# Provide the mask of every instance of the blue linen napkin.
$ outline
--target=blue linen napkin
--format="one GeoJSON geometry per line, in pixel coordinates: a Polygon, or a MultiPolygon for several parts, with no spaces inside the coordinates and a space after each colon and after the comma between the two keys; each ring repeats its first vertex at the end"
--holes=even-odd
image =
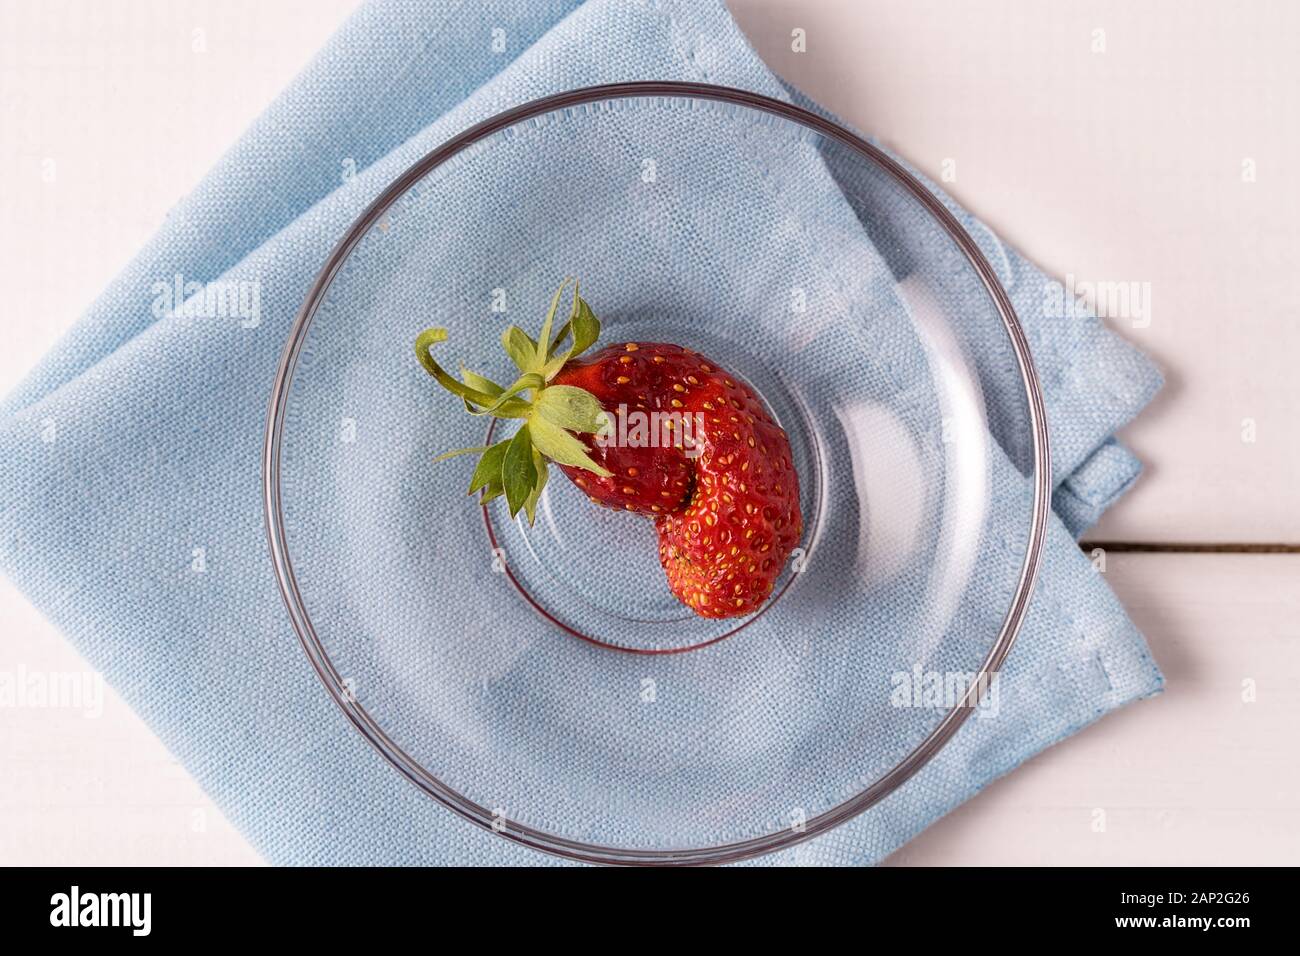
{"type": "MultiPolygon", "coordinates": [[[[418,792],[369,749],[329,702],[303,658],[284,615],[264,544],[258,470],[263,409],[285,334],[322,260],[359,211],[411,162],[467,126],[499,110],[547,93],[603,82],[648,78],[694,80],[788,95],[747,45],[720,2],[631,3],[592,2],[376,3],[363,7],[195,191],[57,349],[0,407],[0,562],[7,573],[106,675],[265,856],[278,863],[529,863],[549,860],[463,823],[418,792]],[[257,281],[258,313],[243,323],[178,324],[156,315],[157,282],[179,275],[187,282],[257,281]]],[[[1020,640],[1003,673],[1000,720],[972,720],[912,782],[851,824],[767,862],[866,863],[877,861],[1002,773],[1112,709],[1160,690],[1161,677],[1138,634],[1074,540],[1136,478],[1137,463],[1112,435],[1152,397],[1160,377],[1143,357],[1088,314],[1064,322],[1043,315],[1045,277],[968,214],[949,203],[1000,272],[1024,323],[1046,391],[1057,485],[1044,572],[1020,640]]],[[[900,278],[909,265],[884,255],[900,278]]]]}

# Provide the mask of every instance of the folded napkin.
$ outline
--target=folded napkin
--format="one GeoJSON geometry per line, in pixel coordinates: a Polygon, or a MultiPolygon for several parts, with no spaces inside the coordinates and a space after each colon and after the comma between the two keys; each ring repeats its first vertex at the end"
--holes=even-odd
{"type": "MultiPolygon", "coordinates": [[[[463,822],[412,787],[360,738],[329,700],[299,649],[281,604],[263,537],[259,464],[265,403],[288,329],[323,259],[359,212],[410,163],[476,121],[540,95],[598,83],[647,78],[701,81],[791,97],[746,44],[721,2],[499,2],[383,2],[364,6],[201,184],[56,350],[0,407],[0,566],[108,678],[264,855],[275,863],[410,864],[539,863],[552,861],[463,822]],[[179,275],[184,283],[256,283],[241,322],[179,322],[157,307],[160,287],[179,275]]],[[[1067,322],[1044,315],[1044,276],[967,213],[948,202],[1000,273],[1024,324],[1046,392],[1056,486],[1043,572],[1023,630],[1002,675],[998,720],[969,720],[943,751],[899,791],[846,826],[764,862],[860,864],[878,861],[996,777],[1110,710],[1158,691],[1163,681],[1143,642],[1075,540],[1136,477],[1138,463],[1112,436],[1159,388],[1159,375],[1141,355],[1078,308],[1067,322]]],[[[858,230],[854,242],[881,250],[878,266],[906,291],[913,266],[905,240],[875,234],[889,218],[870,214],[880,194],[827,156],[827,170],[845,196],[835,228],[858,230]]],[[[904,306],[923,312],[925,297],[961,297],[941,282],[904,306]]]]}

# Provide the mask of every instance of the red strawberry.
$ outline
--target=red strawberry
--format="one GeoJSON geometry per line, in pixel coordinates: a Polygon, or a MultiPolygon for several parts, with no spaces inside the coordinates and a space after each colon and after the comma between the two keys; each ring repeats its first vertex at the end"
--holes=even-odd
{"type": "Polygon", "coordinates": [[[612,473],[606,478],[574,466],[561,466],[566,475],[597,504],[645,514],[663,514],[683,509],[693,489],[694,469],[682,446],[684,439],[673,435],[673,427],[680,427],[684,407],[681,394],[671,391],[674,383],[683,382],[698,364],[697,357],[678,346],[646,343],[631,343],[606,347],[588,358],[569,361],[551,381],[580,388],[594,395],[610,419],[613,432],[605,442],[598,436],[584,440],[593,459],[612,473]],[[628,436],[629,423],[645,422],[644,436],[628,436]],[[652,414],[676,411],[676,418],[652,414]],[[617,432],[622,421],[623,436],[617,432]]]}
{"type": "Polygon", "coordinates": [[[442,385],[460,396],[471,413],[526,420],[514,436],[489,448],[460,450],[483,452],[469,491],[483,490],[483,501],[505,494],[512,516],[523,508],[529,521],[547,477],[547,460],[554,461],[596,504],[654,516],[661,562],[673,593],[700,616],[723,619],[759,611],[802,533],[798,483],[787,438],[754,393],[708,359],[678,345],[633,342],[604,348],[585,360],[576,357],[596,340],[600,326],[575,286],[571,320],[551,337],[560,287],[537,342],[513,326],[502,339],[522,374],[508,390],[467,371],[460,382],[441,369],[428,353],[429,346],[446,338],[445,330],[428,330],[417,339],[416,350],[423,365],[442,385]]]}
{"type": "Polygon", "coordinates": [[[568,362],[552,381],[589,390],[615,420],[651,412],[668,413],[658,420],[685,434],[671,443],[648,415],[658,447],[630,444],[632,428],[624,422],[612,437],[623,442],[587,438],[590,457],[612,473],[604,478],[576,466],[561,466],[564,472],[598,504],[656,515],[660,559],[674,594],[702,617],[723,618],[754,613],[768,597],[787,557],[800,540],[802,529],[798,484],[787,437],[751,390],[721,370],[715,362],[679,346],[656,343],[629,343],[605,348],[588,359],[568,362]]]}

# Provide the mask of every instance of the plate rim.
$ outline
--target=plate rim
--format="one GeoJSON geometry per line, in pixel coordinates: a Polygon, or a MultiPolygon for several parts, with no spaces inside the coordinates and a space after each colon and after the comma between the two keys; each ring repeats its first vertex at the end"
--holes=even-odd
{"type": "Polygon", "coordinates": [[[261,466],[264,522],[277,584],[299,642],[326,690],[356,729],[384,758],[421,790],[464,819],[530,849],[581,862],[640,865],[704,865],[736,862],[794,846],[826,833],[869,809],[902,786],[946,745],[978,705],[981,692],[1005,661],[1023,624],[1041,567],[1051,488],[1050,448],[1043,394],[1025,334],[1009,296],[979,246],[939,197],[899,162],[878,147],[835,122],[802,107],[747,90],[704,83],[652,80],[593,85],[537,98],[498,113],[466,129],[414,162],[368,205],[335,246],[316,277],[292,325],[282,352],[268,403],[261,466]],[[308,328],[325,294],[353,249],[399,198],[433,170],[485,137],[538,115],[602,100],[683,96],[748,107],[795,122],[845,146],[884,169],[939,221],[978,273],[1002,320],[1014,350],[1028,405],[1033,440],[1034,494],[1029,540],[1015,592],[998,635],[967,691],[925,738],[888,771],[859,793],[807,821],[805,825],[717,846],[653,850],[604,846],[566,838],[502,818],[441,782],[403,751],[365,710],[330,661],[306,611],[287,545],[281,496],[280,454],[288,392],[308,328]]]}

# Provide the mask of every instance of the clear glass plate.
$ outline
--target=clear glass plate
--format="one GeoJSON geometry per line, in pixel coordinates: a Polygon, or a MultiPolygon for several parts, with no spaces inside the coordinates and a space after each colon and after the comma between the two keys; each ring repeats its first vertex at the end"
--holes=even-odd
{"type": "Polygon", "coordinates": [[[996,239],[973,239],[922,184],[880,150],[819,116],[757,94],[693,84],[634,83],[572,91],[502,113],[440,147],[396,180],[354,225],[324,267],[289,337],[269,410],[265,462],[265,502],[273,559],[294,626],[326,688],[361,732],[410,780],[453,810],[509,839],[581,861],[652,863],[723,863],[793,845],[843,823],[893,791],[938,751],[966,718],[996,712],[996,672],[1016,636],[1037,572],[1050,485],[1043,405],[1022,332],[998,275],[996,239]],[[440,359],[504,377],[499,335],[508,323],[534,329],[562,276],[578,275],[609,341],[670,341],[693,348],[752,385],[792,440],[806,533],[763,611],[747,619],[698,619],[667,592],[646,520],[595,508],[556,471],[531,528],[509,519],[500,500],[480,509],[465,493],[472,461],[432,462],[446,449],[483,443],[485,425],[467,416],[416,364],[411,343],[429,325],[451,330],[440,359]]]}

